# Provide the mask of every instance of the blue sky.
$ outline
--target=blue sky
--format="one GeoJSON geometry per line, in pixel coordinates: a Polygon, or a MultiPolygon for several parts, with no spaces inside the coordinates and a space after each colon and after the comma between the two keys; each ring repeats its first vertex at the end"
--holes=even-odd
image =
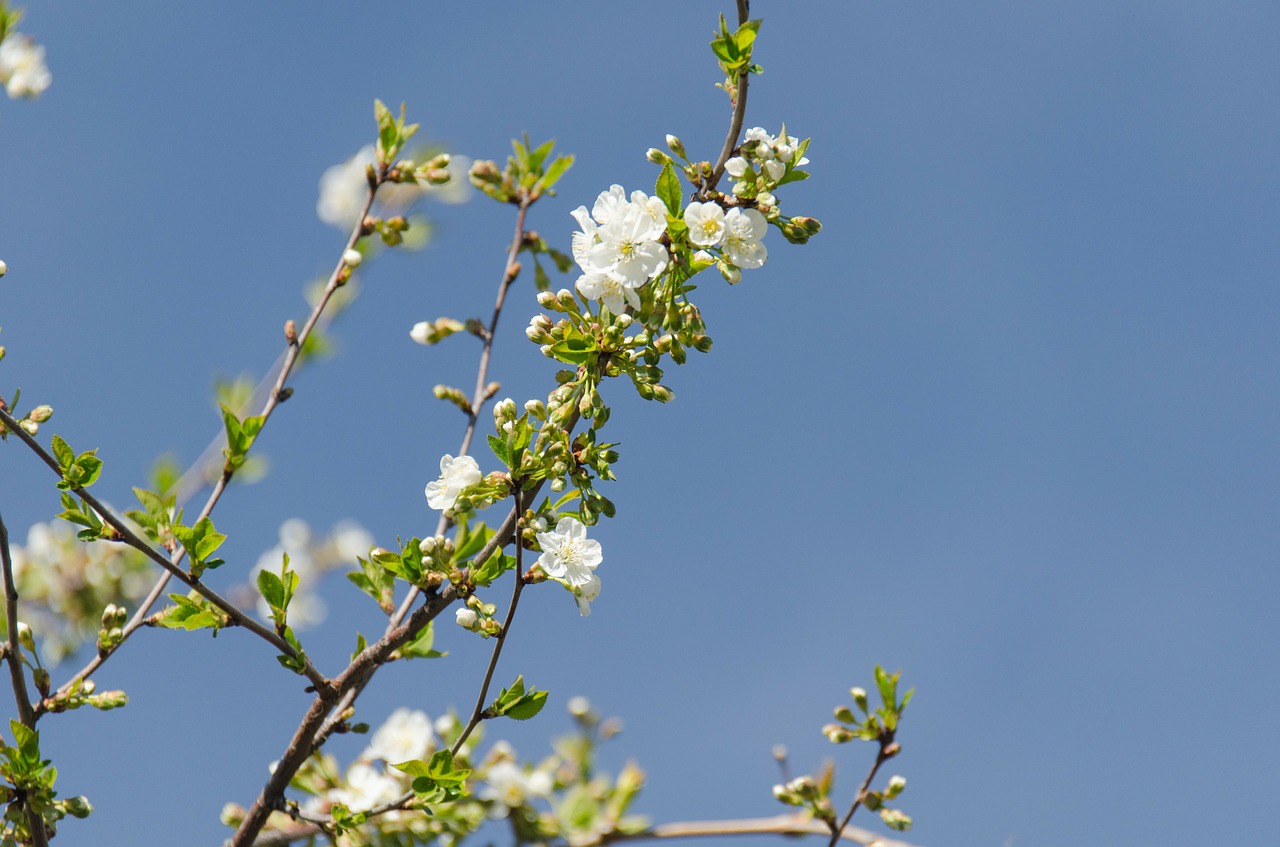
{"type": "MultiPolygon", "coordinates": [[[[818,216],[827,229],[804,249],[771,240],[769,263],[732,289],[713,280],[697,291],[716,347],[671,376],[677,402],[664,408],[615,391],[619,518],[600,527],[605,592],[587,620],[558,589],[527,595],[502,667],[552,691],[559,705],[511,737],[532,758],[567,724],[562,702],[579,693],[627,722],[610,755],[637,758],[650,776],[639,807],[659,820],[774,814],[772,744],[786,743],[800,771],[835,753],[848,793],[865,762],[817,733],[852,684],[869,684],[874,663],[900,669],[917,692],[901,732],[912,840],[929,846],[1260,843],[1273,836],[1277,746],[1280,448],[1277,441],[1280,224],[1280,6],[1259,2],[755,2],[763,25],[747,123],[812,137],[812,179],[781,196],[785,212],[818,216]]],[[[657,173],[643,155],[670,131],[710,158],[728,121],[706,42],[722,4],[259,4],[126,3],[29,6],[24,28],[46,45],[54,86],[36,103],[0,101],[0,340],[7,348],[0,384],[57,409],[47,428],[105,457],[101,494],[122,505],[160,451],[192,460],[216,430],[209,389],[216,376],[263,371],[279,353],[281,322],[304,315],[300,287],[333,264],[343,237],[314,217],[318,176],[372,139],[371,100],[404,101],[429,137],[473,158],[503,158],[511,136],[552,137],[579,161],[529,225],[564,248],[574,227],[568,211],[614,183],[649,189],[657,173]]],[[[273,473],[218,507],[229,567],[248,567],[295,515],[322,529],[352,517],[386,541],[435,526],[421,490],[461,434],[457,412],[429,397],[434,383],[471,384],[476,350],[464,337],[428,351],[407,338],[415,320],[488,313],[512,222],[510,211],[484,199],[432,210],[439,238],[425,253],[385,255],[363,270],[363,296],[335,328],[340,354],[305,374],[260,443],[273,473]]],[[[99,811],[60,832],[59,844],[219,843],[221,803],[251,800],[309,700],[253,638],[143,632],[98,682],[131,693],[127,710],[64,716],[41,726],[65,791],[89,794],[99,811]]],[[[436,713],[473,700],[482,646],[444,628],[450,659],[415,675],[396,671],[360,702],[373,722],[403,704],[436,713]]],[[[494,375],[517,400],[546,395],[554,369],[521,334],[534,305],[528,281],[517,285],[499,335],[494,375]]],[[[47,473],[13,441],[0,451],[0,510],[16,535],[59,508],[47,473]]],[[[330,668],[349,652],[353,628],[376,629],[372,605],[333,579],[328,625],[307,642],[330,668]]]]}

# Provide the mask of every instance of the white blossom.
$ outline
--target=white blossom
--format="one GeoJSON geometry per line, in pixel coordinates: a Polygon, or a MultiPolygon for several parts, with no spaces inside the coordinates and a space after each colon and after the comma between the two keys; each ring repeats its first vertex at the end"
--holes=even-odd
{"type": "Polygon", "coordinates": [[[465,628],[470,629],[474,628],[478,621],[478,615],[473,609],[462,607],[455,611],[455,619],[457,624],[465,628]]]}
{"type": "Polygon", "coordinates": [[[725,166],[725,171],[735,178],[740,178],[748,171],[749,163],[745,158],[740,156],[735,156],[726,161],[725,166]]]}
{"type": "Polygon", "coordinates": [[[431,720],[423,711],[399,707],[387,719],[372,737],[364,756],[370,759],[381,759],[390,764],[424,758],[431,746],[433,740],[431,720]]]}
{"type": "MultiPolygon", "coordinates": [[[[375,163],[375,151],[373,145],[364,145],[351,159],[327,169],[320,179],[316,214],[325,223],[347,230],[357,222],[364,205],[368,190],[366,167],[375,163]]],[[[470,190],[466,175],[471,163],[466,157],[451,156],[447,168],[451,176],[449,181],[439,186],[426,186],[414,182],[385,184],[379,188],[377,196],[380,205],[391,210],[403,210],[425,195],[449,203],[465,202],[470,190]]]]}
{"type": "Polygon", "coordinates": [[[574,258],[584,273],[574,285],[583,298],[602,301],[615,314],[623,314],[627,306],[638,309],[641,303],[637,290],[664,271],[668,261],[667,249],[660,242],[666,228],[666,207],[659,198],[634,190],[629,198],[621,185],[614,185],[599,195],[590,213],[584,205],[571,212],[581,229],[573,235],[572,250],[574,258]]]}
{"type": "Polygon", "coordinates": [[[687,206],[683,218],[689,229],[689,242],[698,247],[711,248],[720,246],[723,241],[725,233],[725,215],[723,209],[716,203],[692,202],[687,206]]]}
{"type": "Polygon", "coordinates": [[[436,480],[427,484],[425,492],[430,507],[437,510],[446,511],[452,508],[462,490],[478,482],[483,478],[477,463],[471,456],[462,456],[455,458],[449,454],[445,454],[440,461],[441,476],[436,480]]]}
{"type": "Polygon", "coordinates": [[[598,242],[588,250],[586,256],[589,266],[583,270],[607,273],[620,280],[639,286],[661,273],[667,263],[667,251],[657,240],[663,234],[646,206],[628,205],[620,214],[598,228],[596,235],[598,242]]]}
{"type": "Polygon", "coordinates": [[[627,304],[638,310],[641,305],[636,285],[604,273],[589,272],[580,276],[575,285],[579,293],[588,300],[601,300],[614,315],[624,314],[627,304]]]}
{"type": "Polygon", "coordinates": [[[45,48],[27,36],[12,32],[0,44],[0,80],[5,83],[7,93],[12,99],[37,97],[51,85],[51,75],[44,62],[45,48]]]}
{"type": "Polygon", "coordinates": [[[397,799],[401,793],[401,786],[399,780],[368,764],[357,762],[348,769],[345,787],[329,791],[329,797],[332,801],[342,803],[353,811],[367,811],[379,805],[397,799]]]}
{"type": "Polygon", "coordinates": [[[767,221],[761,213],[753,209],[743,209],[734,207],[725,216],[726,235],[723,250],[726,257],[735,267],[746,269],[760,268],[767,259],[767,250],[761,241],[768,229],[767,221]]]}
{"type": "Polygon", "coordinates": [[[570,587],[577,588],[588,585],[593,577],[592,571],[602,562],[602,551],[599,542],[586,538],[586,527],[574,517],[565,516],[560,519],[554,532],[537,533],[537,540],[544,551],[537,563],[548,576],[564,580],[570,587]]]}

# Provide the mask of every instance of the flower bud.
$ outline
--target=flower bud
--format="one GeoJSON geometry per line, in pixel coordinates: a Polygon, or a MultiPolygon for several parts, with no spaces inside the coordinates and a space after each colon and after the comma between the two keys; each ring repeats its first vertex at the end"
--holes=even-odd
{"type": "Polygon", "coordinates": [[[69,798],[63,802],[63,807],[67,813],[74,817],[83,819],[88,817],[93,812],[93,806],[85,796],[81,795],[69,798]]]}
{"type": "Polygon", "coordinates": [[[549,291],[543,291],[538,293],[537,297],[537,301],[541,307],[546,308],[554,309],[558,306],[557,295],[549,291]]]}
{"type": "Polygon", "coordinates": [[[435,551],[437,544],[437,537],[428,537],[420,541],[419,546],[419,551],[424,554],[430,555],[435,551]]]}
{"type": "Polygon", "coordinates": [[[25,419],[19,422],[19,426],[30,435],[33,436],[38,435],[39,425],[33,421],[25,419]]]}
{"type": "Polygon", "coordinates": [[[562,308],[569,309],[576,311],[576,303],[574,295],[569,289],[562,289],[557,292],[556,297],[558,303],[562,308]]]}
{"type": "Polygon", "coordinates": [[[862,687],[855,687],[851,689],[851,695],[859,709],[865,713],[868,709],[867,692],[862,687]]]}
{"type": "Polygon", "coordinates": [[[551,491],[558,493],[564,491],[566,484],[564,477],[558,477],[560,478],[553,479],[551,483],[551,491]]]}
{"type": "Polygon", "coordinates": [[[27,418],[37,423],[42,423],[48,420],[53,415],[53,410],[51,406],[47,405],[40,405],[31,410],[28,414],[27,418]]]}
{"type": "Polygon", "coordinates": [[[476,628],[478,621],[478,616],[476,612],[468,608],[459,608],[455,614],[456,623],[466,629],[473,630],[476,628]]]}
{"type": "Polygon", "coordinates": [[[343,261],[350,267],[354,269],[362,263],[363,259],[363,254],[353,248],[344,251],[343,256],[343,261]]]}
{"type": "Polygon", "coordinates": [[[114,604],[108,604],[104,609],[101,618],[101,625],[108,628],[113,625],[117,608],[114,604]]]}
{"type": "Polygon", "coordinates": [[[910,829],[913,823],[911,818],[903,812],[896,809],[882,808],[879,813],[883,822],[892,829],[899,831],[906,831],[910,829]]]}
{"type": "Polygon", "coordinates": [[[737,284],[741,279],[741,271],[736,267],[725,262],[719,262],[718,268],[723,278],[730,284],[737,284]]]}
{"type": "Polygon", "coordinates": [[[0,260],[0,277],[4,276],[7,272],[7,265],[4,261],[0,260]]]}
{"type": "Polygon", "coordinates": [[[540,420],[545,420],[547,414],[547,410],[545,405],[541,400],[531,399],[524,404],[525,411],[534,417],[540,420]]]}
{"type": "Polygon", "coordinates": [[[749,165],[746,159],[740,156],[735,156],[726,161],[724,170],[736,179],[741,178],[747,172],[749,165]]]}
{"type": "Polygon", "coordinates": [[[857,720],[852,711],[846,706],[839,706],[834,711],[834,717],[838,720],[844,723],[851,724],[857,723],[857,720]]]}
{"type": "Polygon", "coordinates": [[[16,626],[19,641],[22,647],[31,652],[35,651],[34,639],[30,628],[26,623],[19,621],[16,626]]]}
{"type": "Polygon", "coordinates": [[[822,732],[831,743],[840,744],[850,742],[855,736],[851,731],[838,724],[828,724],[822,727],[822,732]]]}
{"type": "Polygon", "coordinates": [[[673,163],[671,157],[662,151],[656,148],[649,148],[646,154],[647,160],[655,164],[664,165],[673,163]]]}
{"type": "Polygon", "coordinates": [[[683,159],[687,159],[686,149],[680,138],[672,134],[667,134],[665,140],[668,147],[675,155],[683,159]]]}
{"type": "Polygon", "coordinates": [[[904,789],[907,782],[905,778],[899,775],[894,775],[889,781],[885,792],[885,796],[890,799],[897,797],[904,789]]]}
{"type": "Polygon", "coordinates": [[[665,403],[674,399],[674,392],[670,389],[662,385],[654,385],[652,388],[654,400],[665,403]]]}
{"type": "Polygon", "coordinates": [[[5,347],[4,346],[0,346],[0,361],[2,361],[6,353],[7,352],[5,347]]]}

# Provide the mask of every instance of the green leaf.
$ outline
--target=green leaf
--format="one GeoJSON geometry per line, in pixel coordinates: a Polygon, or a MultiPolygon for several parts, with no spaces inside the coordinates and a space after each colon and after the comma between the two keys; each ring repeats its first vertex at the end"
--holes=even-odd
{"type": "Polygon", "coordinates": [[[537,715],[545,705],[548,695],[547,691],[536,691],[528,694],[506,711],[505,715],[516,720],[527,720],[537,715]]]}
{"type": "Polygon", "coordinates": [[[657,180],[656,187],[656,194],[664,203],[672,217],[680,216],[681,191],[679,178],[674,167],[668,162],[663,168],[657,180]]]}
{"type": "Polygon", "coordinates": [[[362,634],[358,632],[357,635],[356,649],[351,656],[351,660],[354,661],[356,657],[360,655],[368,646],[366,638],[362,634]]]}
{"type": "Polygon", "coordinates": [[[448,654],[433,649],[434,635],[433,622],[429,622],[416,636],[400,648],[400,654],[404,659],[425,658],[441,658],[448,654]]]}
{"type": "Polygon", "coordinates": [[[495,456],[501,463],[509,468],[511,467],[511,458],[505,438],[502,438],[496,435],[489,435],[487,438],[488,443],[495,456]]]}
{"type": "Polygon", "coordinates": [[[52,448],[54,455],[64,472],[71,466],[75,459],[75,455],[65,440],[55,434],[52,439],[52,448]]]}
{"type": "Polygon", "coordinates": [[[284,587],[280,579],[276,574],[264,569],[258,573],[257,584],[260,592],[273,612],[279,612],[284,605],[284,587]]]}
{"type": "Polygon", "coordinates": [[[549,188],[553,186],[575,162],[575,157],[572,155],[564,155],[556,158],[551,164],[542,178],[541,182],[544,188],[549,188]]]}

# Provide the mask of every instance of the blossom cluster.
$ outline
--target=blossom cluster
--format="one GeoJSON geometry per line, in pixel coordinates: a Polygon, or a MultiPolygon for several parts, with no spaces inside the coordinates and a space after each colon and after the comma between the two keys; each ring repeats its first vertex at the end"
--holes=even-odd
{"type": "Polygon", "coordinates": [[[38,97],[51,85],[52,77],[45,63],[45,48],[37,43],[30,37],[17,32],[9,32],[0,43],[0,83],[4,84],[9,97],[14,99],[38,97]]]}
{"type": "Polygon", "coordinates": [[[615,184],[599,195],[591,211],[582,205],[571,213],[581,228],[572,238],[573,257],[583,272],[576,283],[577,290],[587,300],[601,300],[614,315],[621,315],[629,304],[634,309],[641,308],[637,290],[662,273],[668,262],[668,252],[661,240],[666,231],[666,207],[660,199],[635,190],[628,198],[623,187],[615,184]]]}
{"type": "Polygon", "coordinates": [[[777,206],[777,201],[772,192],[793,169],[805,166],[809,161],[804,155],[803,143],[787,134],[784,126],[777,136],[771,136],[763,128],[755,127],[747,130],[744,141],[740,148],[741,154],[726,161],[725,170],[735,181],[733,192],[735,196],[753,198],[760,204],[772,207],[777,206]]]}

